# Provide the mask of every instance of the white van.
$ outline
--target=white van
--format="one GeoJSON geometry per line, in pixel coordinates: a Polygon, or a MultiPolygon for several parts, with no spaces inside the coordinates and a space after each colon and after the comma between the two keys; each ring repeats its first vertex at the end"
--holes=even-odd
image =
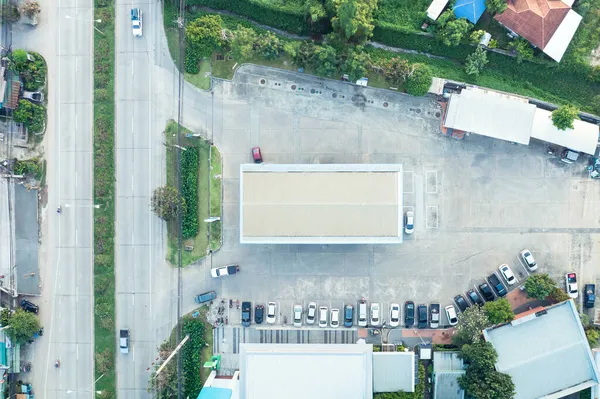
{"type": "Polygon", "coordinates": [[[363,299],[358,302],[357,311],[357,323],[359,327],[366,327],[367,325],[367,320],[368,316],[367,309],[367,305],[366,300],[363,299]]]}

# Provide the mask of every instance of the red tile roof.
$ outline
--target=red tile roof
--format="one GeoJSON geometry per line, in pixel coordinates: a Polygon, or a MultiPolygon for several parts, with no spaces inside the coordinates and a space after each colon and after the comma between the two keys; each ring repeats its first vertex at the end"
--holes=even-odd
{"type": "Polygon", "coordinates": [[[559,26],[571,8],[570,6],[559,0],[507,0],[507,9],[501,14],[496,15],[494,18],[506,27],[519,35],[540,49],[544,49],[559,26]]]}

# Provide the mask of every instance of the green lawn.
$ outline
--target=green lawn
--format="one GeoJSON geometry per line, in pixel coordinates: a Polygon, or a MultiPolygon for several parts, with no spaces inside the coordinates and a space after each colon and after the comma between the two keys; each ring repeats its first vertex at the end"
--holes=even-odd
{"type": "MultiPolygon", "coordinates": [[[[221,216],[221,179],[213,177],[221,174],[221,156],[216,146],[210,146],[209,142],[199,137],[186,138],[185,134],[193,134],[188,130],[182,127],[181,132],[182,136],[181,143],[182,147],[195,146],[199,149],[198,212],[199,227],[197,236],[184,242],[184,246],[193,246],[193,251],[182,251],[182,265],[186,266],[205,256],[209,248],[209,224],[203,221],[211,216],[221,216]],[[209,184],[210,186],[210,205],[209,202],[209,184]]],[[[176,187],[176,148],[171,146],[177,142],[177,125],[174,121],[170,121],[165,130],[165,139],[168,146],[166,154],[167,170],[167,185],[176,187]]],[[[177,227],[175,222],[168,222],[168,244],[167,259],[171,264],[176,265],[178,258],[177,227]]],[[[220,221],[210,223],[211,231],[210,238],[210,249],[216,250],[220,247],[221,227],[220,221]]]]}

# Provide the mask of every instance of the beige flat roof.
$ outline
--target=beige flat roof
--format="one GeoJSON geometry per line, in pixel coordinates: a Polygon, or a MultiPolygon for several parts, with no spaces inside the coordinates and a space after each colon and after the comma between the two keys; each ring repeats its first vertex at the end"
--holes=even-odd
{"type": "Polygon", "coordinates": [[[402,242],[402,165],[291,165],[249,164],[241,166],[240,192],[240,242],[245,243],[373,243],[402,242]]]}

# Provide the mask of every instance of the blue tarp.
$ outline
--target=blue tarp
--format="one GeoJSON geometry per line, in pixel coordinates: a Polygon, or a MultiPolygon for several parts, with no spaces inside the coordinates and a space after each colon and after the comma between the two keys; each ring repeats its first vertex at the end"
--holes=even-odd
{"type": "Polygon", "coordinates": [[[465,18],[472,23],[476,24],[485,10],[486,9],[485,0],[457,0],[453,9],[456,18],[465,18]]]}
{"type": "Polygon", "coordinates": [[[230,399],[232,395],[232,390],[227,388],[207,387],[203,387],[197,399],[230,399]]]}

